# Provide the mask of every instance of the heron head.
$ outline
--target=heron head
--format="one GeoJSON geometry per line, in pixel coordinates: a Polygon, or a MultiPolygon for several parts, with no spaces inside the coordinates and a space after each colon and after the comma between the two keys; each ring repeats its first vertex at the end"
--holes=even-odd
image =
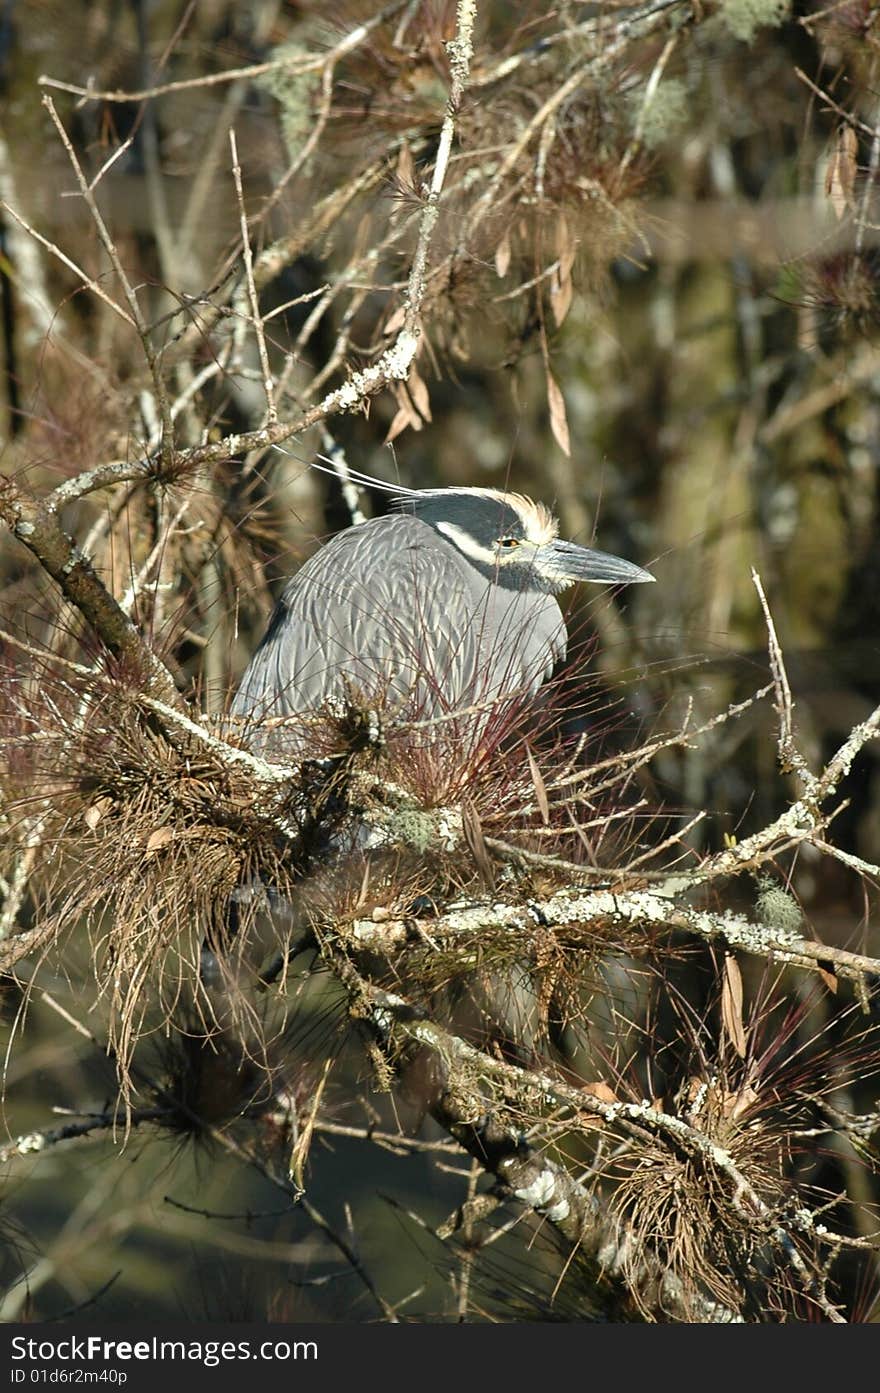
{"type": "Polygon", "coordinates": [[[519,494],[476,488],[422,490],[400,499],[396,506],[428,523],[493,582],[518,589],[531,589],[554,594],[581,580],[616,585],[651,582],[655,579],[648,571],[619,557],[558,539],[558,523],[546,507],[519,494]]]}

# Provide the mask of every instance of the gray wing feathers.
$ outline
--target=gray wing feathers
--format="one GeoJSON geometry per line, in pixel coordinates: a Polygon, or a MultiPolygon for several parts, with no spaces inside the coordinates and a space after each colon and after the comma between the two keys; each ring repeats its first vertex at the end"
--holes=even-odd
{"type": "Polygon", "coordinates": [[[506,590],[489,582],[428,525],[413,517],[387,517],[342,532],[305,563],[286,588],[234,699],[232,714],[258,720],[313,711],[330,702],[353,700],[371,707],[395,711],[410,719],[428,719],[463,707],[536,690],[565,653],[565,630],[559,607],[551,597],[506,590]]]}

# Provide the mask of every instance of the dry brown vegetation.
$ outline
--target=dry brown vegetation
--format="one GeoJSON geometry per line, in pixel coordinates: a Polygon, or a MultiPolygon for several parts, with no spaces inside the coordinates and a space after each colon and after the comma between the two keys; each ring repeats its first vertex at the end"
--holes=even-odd
{"type": "Polygon", "coordinates": [[[9,1242],[0,1317],[44,1319],[72,1310],[268,1319],[735,1321],[862,1321],[875,1315],[878,1212],[877,884],[880,877],[880,565],[878,561],[880,9],[866,0],[791,8],[782,0],[543,6],[443,0],[58,5],[12,6],[0,56],[8,116],[0,142],[3,469],[0,940],[9,1242]],[[285,752],[224,715],[279,585],[323,536],[388,504],[357,472],[421,487],[458,483],[514,488],[556,507],[564,533],[652,565],[656,587],[569,597],[570,661],[539,699],[483,713],[466,739],[459,723],[319,712],[285,752]]]}

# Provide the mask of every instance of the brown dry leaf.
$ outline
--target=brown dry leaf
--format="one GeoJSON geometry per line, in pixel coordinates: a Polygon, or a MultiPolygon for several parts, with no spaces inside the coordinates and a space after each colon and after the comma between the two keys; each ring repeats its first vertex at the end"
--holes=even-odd
{"type": "Polygon", "coordinates": [[[402,385],[398,384],[394,389],[394,394],[397,400],[399,408],[390,425],[384,443],[389,443],[402,433],[408,426],[419,432],[423,427],[423,420],[413,405],[410,396],[402,385]]]}
{"type": "Polygon", "coordinates": [[[551,307],[556,325],[560,326],[566,317],[570,308],[573,296],[573,283],[570,275],[563,277],[558,267],[551,279],[550,299],[551,307]]]}
{"type": "Polygon", "coordinates": [[[744,1058],[747,1051],[746,1036],[742,1021],[743,993],[742,977],[738,964],[733,956],[726,955],[724,965],[724,976],[721,1003],[722,1026],[739,1058],[744,1058]]]}
{"type": "Polygon", "coordinates": [[[618,1101],[617,1096],[613,1090],[604,1081],[597,1081],[582,1085],[581,1091],[595,1097],[602,1101],[612,1104],[618,1101]]]}
{"type": "Polygon", "coordinates": [[[87,808],[83,814],[84,821],[90,830],[94,831],[100,821],[110,809],[112,806],[112,799],[107,796],[103,796],[87,808]]]}
{"type": "Polygon", "coordinates": [[[369,858],[365,858],[364,866],[364,870],[357,899],[354,906],[356,911],[362,908],[366,903],[371,875],[371,863],[369,858]]]}
{"type": "Polygon", "coordinates": [[[700,1075],[692,1075],[688,1080],[686,1086],[683,1091],[685,1099],[689,1106],[693,1106],[701,1095],[708,1087],[706,1082],[700,1075]]]}
{"type": "Polygon", "coordinates": [[[556,254],[563,268],[563,274],[569,274],[574,261],[576,249],[576,243],[571,231],[568,221],[564,214],[560,214],[556,222],[554,238],[556,254]]]}
{"type": "Polygon", "coordinates": [[[836,995],[839,987],[839,981],[835,974],[819,965],[818,972],[829,991],[836,995]]]}
{"type": "Polygon", "coordinates": [[[167,826],[163,826],[156,829],[150,834],[147,840],[145,850],[148,855],[153,854],[166,846],[174,840],[174,832],[172,828],[167,826]]]}
{"type": "Polygon", "coordinates": [[[834,148],[828,163],[825,182],[825,190],[837,218],[841,219],[853,206],[857,167],[858,142],[855,133],[850,126],[840,126],[836,136],[834,148]]]}
{"type": "Polygon", "coordinates": [[[725,1118],[737,1120],[755,1106],[760,1100],[760,1096],[756,1089],[749,1083],[745,1083],[740,1089],[734,1091],[724,1090],[722,1094],[722,1113],[725,1118]]]}
{"type": "MultiPolygon", "coordinates": [[[[599,1081],[581,1086],[581,1091],[596,1098],[600,1101],[612,1104],[618,1101],[614,1093],[606,1083],[599,1081]]],[[[584,1130],[593,1129],[602,1129],[605,1125],[605,1119],[600,1115],[584,1111],[579,1113],[578,1119],[581,1126],[584,1130]]]]}
{"type": "Polygon", "coordinates": [[[548,368],[547,373],[547,392],[551,429],[556,442],[565,454],[570,457],[570,439],[565,404],[562,392],[548,368]]]}
{"type": "Polygon", "coordinates": [[[407,383],[407,388],[412,401],[422,418],[427,421],[432,421],[432,416],[430,406],[430,400],[427,386],[414,365],[411,369],[407,383]]]}
{"type": "Polygon", "coordinates": [[[288,1172],[298,1190],[304,1191],[304,1172],[310,1149],[315,1123],[330,1070],[335,1060],[329,1057],[325,1063],[322,1077],[315,1088],[310,1109],[297,1136],[291,1153],[288,1172]]]}
{"type": "Polygon", "coordinates": [[[404,143],[401,147],[398,156],[396,173],[399,181],[405,188],[415,189],[415,168],[412,153],[408,145],[404,143]]]}
{"type": "Polygon", "coordinates": [[[549,801],[545,783],[537,764],[528,746],[526,746],[526,752],[530,774],[535,790],[536,798],[544,825],[549,825],[550,819],[549,801]]]}
{"type": "Polygon", "coordinates": [[[577,246],[565,217],[561,215],[556,224],[555,242],[558,265],[551,278],[550,289],[551,307],[556,325],[560,326],[568,314],[573,296],[573,287],[572,272],[576,255],[577,246]]]}
{"type": "Polygon", "coordinates": [[[391,315],[383,327],[383,334],[388,337],[394,337],[403,326],[406,312],[404,306],[399,306],[391,315]]]}
{"type": "Polygon", "coordinates": [[[396,439],[412,422],[411,417],[411,412],[404,408],[400,408],[395,415],[390,425],[384,440],[385,445],[396,439]]]}
{"type": "Polygon", "coordinates": [[[511,259],[511,242],[509,228],[502,237],[496,249],[495,258],[495,266],[496,272],[499,278],[504,278],[508,271],[511,259]]]}
{"type": "Polygon", "coordinates": [[[490,890],[495,890],[495,871],[485,841],[479,816],[476,809],[470,799],[464,799],[461,806],[463,833],[468,846],[485,883],[490,890]]]}

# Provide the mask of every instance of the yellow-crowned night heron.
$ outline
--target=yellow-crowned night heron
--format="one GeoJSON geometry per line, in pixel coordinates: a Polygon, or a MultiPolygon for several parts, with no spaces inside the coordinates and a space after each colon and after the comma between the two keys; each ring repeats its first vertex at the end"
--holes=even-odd
{"type": "MultiPolygon", "coordinates": [[[[465,760],[496,712],[508,711],[510,704],[533,696],[566,654],[567,632],[555,595],[577,580],[617,585],[653,581],[651,574],[626,560],[558,539],[557,522],[545,507],[517,494],[478,488],[407,490],[394,487],[393,514],[347,528],[311,557],[286,586],[231,707],[253,747],[291,761],[310,760],[327,753],[309,734],[310,717],[328,712],[349,712],[433,723],[443,717],[441,738],[461,749],[465,760]]],[[[472,1015],[475,1030],[514,1042],[528,1053],[539,1033],[537,997],[526,969],[489,974],[452,992],[449,1008],[472,1015]]],[[[300,926],[296,905],[260,881],[249,881],[231,896],[231,933],[243,906],[265,905],[272,923],[295,935],[300,926]]],[[[209,988],[221,981],[214,953],[203,951],[203,980],[209,988]]],[[[354,835],[361,850],[370,847],[370,834],[358,828],[354,835]]]]}
{"type": "Polygon", "coordinates": [[[575,581],[620,585],[652,581],[653,575],[624,559],[558,539],[558,523],[544,506],[517,494],[479,488],[446,488],[417,491],[397,489],[393,514],[347,528],[312,556],[288,583],[234,698],[232,714],[248,720],[253,744],[284,747],[284,719],[322,710],[351,706],[416,720],[478,710],[534,694],[566,654],[566,629],[555,595],[575,581]]]}

